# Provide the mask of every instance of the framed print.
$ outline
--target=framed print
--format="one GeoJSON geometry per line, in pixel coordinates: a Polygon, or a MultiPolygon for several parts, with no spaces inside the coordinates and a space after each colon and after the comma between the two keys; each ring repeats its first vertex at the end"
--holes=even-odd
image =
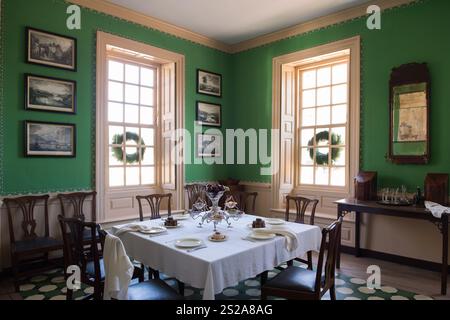
{"type": "Polygon", "coordinates": [[[218,97],[222,97],[222,76],[219,74],[198,69],[197,72],[197,93],[204,94],[218,97]]]}
{"type": "Polygon", "coordinates": [[[28,157],[76,157],[76,126],[72,124],[47,122],[25,121],[25,155],[28,157]]]}
{"type": "Polygon", "coordinates": [[[75,114],[76,110],[76,81],[65,80],[54,78],[37,76],[28,74],[25,78],[26,97],[25,100],[25,109],[30,110],[37,110],[58,112],[75,114]]]}
{"type": "Polygon", "coordinates": [[[207,126],[221,127],[221,105],[217,104],[208,103],[208,102],[197,101],[196,114],[196,120],[197,124],[207,126]]]}
{"type": "Polygon", "coordinates": [[[43,65],[75,71],[77,67],[76,65],[77,43],[76,39],[71,37],[56,34],[32,28],[26,28],[27,38],[27,52],[26,54],[28,63],[31,63],[43,65]]]}
{"type": "Polygon", "coordinates": [[[221,137],[220,135],[208,134],[197,134],[197,157],[221,157],[221,137]]]}

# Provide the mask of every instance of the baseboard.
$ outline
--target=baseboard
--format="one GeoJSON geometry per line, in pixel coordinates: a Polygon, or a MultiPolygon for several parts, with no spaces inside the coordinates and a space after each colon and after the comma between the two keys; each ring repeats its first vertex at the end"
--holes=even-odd
{"type": "MultiPolygon", "coordinates": [[[[392,254],[384,253],[367,249],[360,249],[360,256],[363,257],[376,259],[391,262],[409,266],[427,270],[431,271],[442,272],[442,265],[439,263],[418,259],[401,256],[392,254]]],[[[355,248],[347,246],[341,246],[341,252],[353,255],[355,255],[355,248]]],[[[450,271],[450,267],[448,267],[449,273],[450,271]]]]}

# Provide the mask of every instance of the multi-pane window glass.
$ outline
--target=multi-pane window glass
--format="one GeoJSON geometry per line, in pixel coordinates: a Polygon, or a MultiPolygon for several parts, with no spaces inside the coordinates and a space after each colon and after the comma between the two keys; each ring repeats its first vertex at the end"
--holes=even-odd
{"type": "Polygon", "coordinates": [[[345,187],[347,182],[347,156],[348,108],[349,102],[348,61],[342,61],[325,65],[314,68],[299,70],[300,98],[299,96],[300,112],[300,184],[305,185],[311,185],[345,187]]]}
{"type": "Polygon", "coordinates": [[[108,103],[107,107],[108,121],[109,161],[108,165],[109,171],[109,187],[127,187],[149,185],[155,184],[155,140],[156,76],[157,70],[149,66],[129,63],[111,58],[108,62],[108,103]]]}

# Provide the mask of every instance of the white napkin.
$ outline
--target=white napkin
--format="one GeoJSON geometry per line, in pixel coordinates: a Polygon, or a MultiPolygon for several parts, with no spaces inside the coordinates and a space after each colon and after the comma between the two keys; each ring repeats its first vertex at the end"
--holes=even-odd
{"type": "Polygon", "coordinates": [[[285,237],[286,241],[285,240],[286,249],[291,252],[292,251],[296,250],[298,246],[297,237],[295,233],[289,229],[284,227],[273,227],[269,229],[256,229],[255,228],[254,233],[265,234],[275,234],[280,235],[285,237]]]}
{"type": "Polygon", "coordinates": [[[446,213],[450,214],[450,208],[448,207],[443,206],[437,203],[429,201],[425,201],[425,205],[428,210],[430,210],[434,217],[441,219],[442,218],[442,214],[446,213]]]}
{"type": "Polygon", "coordinates": [[[104,287],[104,300],[111,300],[111,298],[119,300],[128,300],[128,287],[133,275],[134,270],[134,266],[127,255],[122,242],[118,237],[108,234],[105,240],[104,255],[105,282],[104,287]]]}
{"type": "Polygon", "coordinates": [[[125,226],[116,231],[115,234],[117,237],[127,232],[132,232],[147,231],[153,228],[150,226],[139,224],[129,224],[125,226]]]}

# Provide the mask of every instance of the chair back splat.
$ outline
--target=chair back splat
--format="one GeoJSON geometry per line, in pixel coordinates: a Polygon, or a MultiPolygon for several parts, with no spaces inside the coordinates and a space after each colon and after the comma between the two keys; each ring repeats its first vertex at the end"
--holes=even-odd
{"type": "Polygon", "coordinates": [[[319,202],[319,200],[314,199],[314,200],[306,198],[299,196],[286,196],[286,209],[285,218],[288,222],[290,218],[290,203],[294,201],[296,210],[295,222],[300,223],[305,223],[305,217],[306,211],[311,204],[310,219],[309,224],[314,226],[315,214],[316,208],[319,202]]]}
{"type": "Polygon", "coordinates": [[[136,196],[139,206],[139,213],[140,221],[144,221],[144,210],[143,203],[148,203],[150,209],[151,215],[150,219],[152,220],[161,218],[160,214],[160,210],[161,204],[163,199],[167,199],[168,203],[168,216],[171,216],[171,204],[172,194],[155,194],[144,196],[136,196]]]}

